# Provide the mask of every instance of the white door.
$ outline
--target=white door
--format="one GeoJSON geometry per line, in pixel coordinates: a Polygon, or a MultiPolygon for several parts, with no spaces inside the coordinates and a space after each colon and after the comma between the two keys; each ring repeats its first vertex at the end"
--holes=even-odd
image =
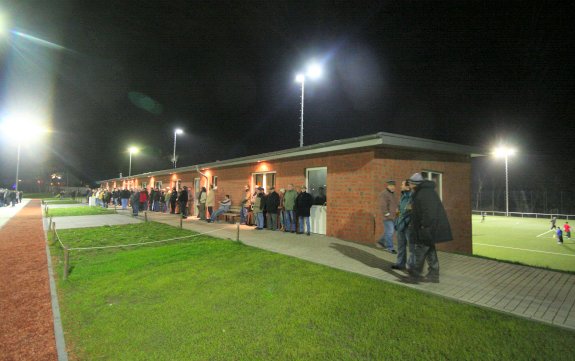
{"type": "Polygon", "coordinates": [[[194,216],[198,216],[198,207],[199,201],[197,198],[197,194],[199,193],[200,189],[200,178],[194,178],[194,182],[193,195],[194,199],[193,204],[193,210],[190,210],[190,214],[194,216]]]}
{"type": "Polygon", "coordinates": [[[313,199],[313,205],[311,209],[310,215],[311,229],[312,233],[322,234],[326,235],[327,213],[327,167],[320,167],[316,168],[310,168],[306,169],[306,185],[308,193],[310,193],[313,199]]]}

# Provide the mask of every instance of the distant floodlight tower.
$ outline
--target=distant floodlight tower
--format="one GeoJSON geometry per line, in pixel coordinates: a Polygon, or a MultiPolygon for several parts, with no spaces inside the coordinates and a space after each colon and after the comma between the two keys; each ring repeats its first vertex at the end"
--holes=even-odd
{"type": "Polygon", "coordinates": [[[295,81],[301,84],[301,111],[300,134],[300,147],[303,147],[303,139],[304,109],[304,98],[305,82],[307,77],[313,80],[321,77],[322,73],[322,69],[320,65],[315,63],[313,63],[308,66],[306,74],[301,73],[297,74],[295,81]]]}
{"type": "Polygon", "coordinates": [[[183,130],[179,128],[174,130],[174,138],[173,157],[173,168],[176,168],[176,161],[177,163],[176,154],[176,139],[178,134],[183,134],[183,130]]]}
{"type": "Polygon", "coordinates": [[[508,184],[509,186],[508,175],[508,158],[516,154],[516,149],[506,146],[499,146],[494,150],[493,154],[498,158],[504,158],[505,162],[505,182],[506,192],[505,190],[506,198],[506,216],[509,216],[509,189],[508,184]]]}
{"type": "Polygon", "coordinates": [[[139,148],[132,146],[128,148],[129,154],[129,177],[131,176],[132,160],[132,156],[133,154],[137,154],[139,152],[139,148]]]}

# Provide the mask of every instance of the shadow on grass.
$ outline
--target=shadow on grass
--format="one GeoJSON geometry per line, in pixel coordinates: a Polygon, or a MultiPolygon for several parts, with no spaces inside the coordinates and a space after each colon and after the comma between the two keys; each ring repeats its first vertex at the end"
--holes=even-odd
{"type": "Polygon", "coordinates": [[[351,258],[373,268],[378,268],[392,276],[395,277],[398,282],[409,284],[418,284],[417,280],[398,270],[398,271],[391,269],[391,267],[394,263],[380,258],[370,253],[354,247],[331,242],[330,247],[336,250],[347,257],[351,258]]]}

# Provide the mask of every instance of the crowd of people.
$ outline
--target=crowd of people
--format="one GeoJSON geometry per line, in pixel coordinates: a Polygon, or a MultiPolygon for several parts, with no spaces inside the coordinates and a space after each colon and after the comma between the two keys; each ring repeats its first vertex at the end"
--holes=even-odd
{"type": "Polygon", "coordinates": [[[15,207],[15,205],[22,202],[23,194],[23,192],[9,189],[0,188],[0,207],[9,206],[15,207]]]}
{"type": "MultiPolygon", "coordinates": [[[[230,195],[225,195],[219,203],[219,208],[215,210],[217,188],[210,184],[209,191],[204,186],[194,195],[186,185],[179,192],[176,188],[168,189],[151,188],[149,192],[147,188],[120,189],[116,188],[110,190],[103,188],[92,191],[86,196],[95,198],[96,205],[105,208],[111,205],[121,206],[124,210],[131,206],[133,216],[137,216],[142,211],[147,211],[179,214],[183,218],[187,218],[195,200],[197,200],[197,218],[210,223],[216,222],[219,216],[230,212],[232,201],[230,195]]],[[[274,186],[269,187],[267,193],[262,186],[255,186],[255,192],[252,194],[248,185],[244,187],[240,203],[240,223],[244,225],[254,225],[257,230],[267,229],[302,234],[311,235],[310,210],[315,201],[307,191],[307,187],[303,186],[296,190],[293,184],[289,184],[286,189],[282,188],[277,193],[274,186]]]]}

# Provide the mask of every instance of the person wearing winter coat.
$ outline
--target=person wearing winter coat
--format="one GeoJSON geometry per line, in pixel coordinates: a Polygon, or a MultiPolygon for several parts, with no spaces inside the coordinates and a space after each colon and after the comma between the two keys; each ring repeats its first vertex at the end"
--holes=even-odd
{"type": "Polygon", "coordinates": [[[275,192],[275,188],[273,186],[269,188],[270,192],[265,199],[265,205],[268,229],[275,231],[277,228],[278,213],[278,209],[280,205],[280,200],[279,193],[275,192]]]}
{"type": "Polygon", "coordinates": [[[310,210],[313,204],[313,198],[311,194],[307,193],[307,187],[302,185],[301,191],[296,198],[295,202],[295,206],[296,214],[298,218],[299,228],[298,234],[304,234],[304,221],[307,227],[307,231],[306,233],[309,237],[311,232],[310,219],[310,210]]]}
{"type": "Polygon", "coordinates": [[[186,219],[187,217],[187,211],[188,195],[187,186],[184,186],[182,191],[179,194],[178,198],[177,198],[180,209],[180,211],[182,218],[186,219]]]}
{"type": "Polygon", "coordinates": [[[410,225],[410,234],[413,238],[415,246],[414,255],[414,263],[413,267],[409,269],[409,274],[418,280],[421,275],[425,261],[427,261],[429,271],[424,280],[435,283],[439,282],[439,262],[437,256],[435,244],[450,241],[453,239],[451,230],[447,215],[438,194],[435,190],[436,185],[434,181],[425,180],[420,173],[416,173],[408,180],[413,191],[412,198],[412,209],[410,225]]]}
{"type": "Polygon", "coordinates": [[[169,199],[170,205],[170,212],[171,214],[175,214],[176,208],[176,204],[178,196],[178,193],[175,187],[173,188],[172,188],[169,199]]]}
{"type": "Polygon", "coordinates": [[[376,244],[376,247],[382,248],[391,253],[396,254],[393,241],[395,219],[397,214],[399,204],[395,192],[395,180],[388,180],[386,183],[386,188],[379,196],[379,202],[383,216],[384,232],[376,244]]]}
{"type": "Polygon", "coordinates": [[[206,220],[206,208],[207,192],[205,187],[202,187],[201,190],[198,195],[199,213],[199,218],[202,220],[206,220]]]}
{"type": "Polygon", "coordinates": [[[287,232],[295,233],[296,229],[295,206],[295,202],[298,195],[294,188],[293,184],[288,184],[287,189],[285,193],[283,198],[284,212],[284,218],[285,226],[284,231],[287,232]]]}
{"type": "Polygon", "coordinates": [[[263,215],[264,203],[264,195],[263,193],[264,189],[263,187],[259,187],[258,189],[257,187],[257,194],[254,199],[254,204],[253,210],[255,219],[256,227],[257,230],[261,230],[264,229],[264,219],[263,215]]]}
{"type": "Polygon", "coordinates": [[[136,188],[131,196],[130,200],[133,213],[132,215],[135,217],[139,215],[138,214],[140,207],[140,193],[136,188]]]}
{"type": "Polygon", "coordinates": [[[213,185],[210,185],[210,190],[207,194],[206,201],[205,205],[206,205],[209,215],[210,218],[214,210],[216,194],[216,187],[215,189],[213,185]]]}

